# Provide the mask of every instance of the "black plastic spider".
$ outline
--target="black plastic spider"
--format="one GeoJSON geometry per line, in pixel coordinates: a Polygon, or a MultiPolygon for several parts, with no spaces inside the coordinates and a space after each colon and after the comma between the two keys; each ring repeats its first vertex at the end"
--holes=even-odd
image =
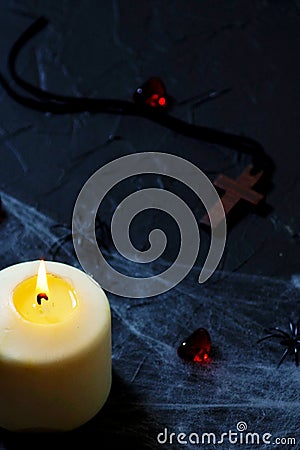
{"type": "Polygon", "coordinates": [[[267,335],[260,339],[256,342],[259,343],[265,340],[275,338],[280,339],[280,345],[286,347],[278,363],[277,368],[283,363],[288,354],[294,354],[295,358],[295,363],[298,368],[299,364],[300,339],[300,318],[297,323],[290,320],[289,325],[289,332],[283,330],[278,327],[267,328],[266,330],[267,335]]]}

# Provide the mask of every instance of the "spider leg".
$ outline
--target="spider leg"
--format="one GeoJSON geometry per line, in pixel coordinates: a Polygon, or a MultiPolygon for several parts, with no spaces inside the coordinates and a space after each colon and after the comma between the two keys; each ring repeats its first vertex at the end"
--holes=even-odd
{"type": "Polygon", "coordinates": [[[295,335],[293,335],[297,338],[299,334],[300,330],[300,318],[295,324],[295,335]]]}
{"type": "Polygon", "coordinates": [[[295,323],[291,320],[290,319],[289,325],[291,333],[293,336],[295,335],[296,327],[295,323]]]}
{"type": "Polygon", "coordinates": [[[267,333],[271,333],[274,332],[279,333],[283,336],[287,338],[290,338],[290,335],[286,332],[277,327],[273,327],[271,328],[267,328],[266,331],[267,333]]]}
{"type": "Polygon", "coordinates": [[[299,355],[298,348],[296,345],[295,350],[295,363],[298,368],[299,365],[299,355]]]}
{"type": "Polygon", "coordinates": [[[289,352],[289,348],[286,348],[281,357],[277,366],[277,368],[279,368],[281,364],[282,364],[289,352]]]}
{"type": "Polygon", "coordinates": [[[261,338],[256,342],[259,343],[267,339],[270,339],[274,337],[275,338],[279,338],[281,339],[285,336],[279,335],[281,334],[279,334],[273,333],[269,334],[261,338]]]}

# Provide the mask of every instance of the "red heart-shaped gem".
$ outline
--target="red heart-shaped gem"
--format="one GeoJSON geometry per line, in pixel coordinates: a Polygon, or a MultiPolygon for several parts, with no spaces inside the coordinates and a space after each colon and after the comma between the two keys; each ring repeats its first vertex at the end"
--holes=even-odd
{"type": "Polygon", "coordinates": [[[133,98],[134,102],[140,105],[145,106],[149,106],[153,108],[164,109],[168,106],[168,100],[165,85],[159,77],[152,77],[142,85],[136,89],[135,94],[134,92],[133,98]]]}
{"type": "Polygon", "coordinates": [[[198,328],[187,338],[177,347],[177,352],[180,357],[186,361],[193,362],[197,362],[201,363],[209,361],[209,355],[211,348],[211,339],[209,334],[207,330],[203,328],[198,328]]]}

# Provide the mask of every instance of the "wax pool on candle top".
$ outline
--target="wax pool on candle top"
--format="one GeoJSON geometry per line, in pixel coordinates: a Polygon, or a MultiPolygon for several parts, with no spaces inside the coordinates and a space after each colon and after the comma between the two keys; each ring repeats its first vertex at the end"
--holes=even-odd
{"type": "Polygon", "coordinates": [[[0,426],[9,430],[51,430],[58,431],[71,430],[84,424],[100,410],[106,401],[111,388],[111,319],[109,303],[103,290],[92,278],[80,270],[62,263],[45,262],[47,273],[46,278],[47,286],[40,284],[37,276],[40,260],[15,265],[0,271],[0,426]],[[45,294],[39,301],[38,294],[45,294]]]}
{"type": "MultiPolygon", "coordinates": [[[[45,279],[46,273],[41,269],[39,274],[28,278],[17,285],[13,292],[13,302],[16,309],[25,319],[37,323],[55,323],[67,320],[77,306],[78,301],[76,292],[70,282],[56,275],[50,274],[45,279]],[[42,278],[43,284],[38,278],[42,278]],[[40,302],[38,299],[40,294],[40,302]],[[42,297],[47,296],[47,299],[42,297]]],[[[46,267],[41,264],[41,268],[46,267]]]]}

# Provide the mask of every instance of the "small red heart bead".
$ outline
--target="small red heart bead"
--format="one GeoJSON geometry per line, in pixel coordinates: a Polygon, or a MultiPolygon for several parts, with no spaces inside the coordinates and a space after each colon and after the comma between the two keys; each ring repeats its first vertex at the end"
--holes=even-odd
{"type": "Polygon", "coordinates": [[[180,357],[186,361],[203,363],[208,361],[211,348],[211,339],[209,334],[207,330],[203,328],[198,328],[177,347],[177,352],[180,357]]]}
{"type": "Polygon", "coordinates": [[[142,85],[136,89],[135,94],[134,92],[133,98],[134,102],[140,105],[145,106],[149,106],[153,108],[163,109],[167,107],[168,100],[167,97],[165,85],[159,77],[152,77],[142,85]]]}

